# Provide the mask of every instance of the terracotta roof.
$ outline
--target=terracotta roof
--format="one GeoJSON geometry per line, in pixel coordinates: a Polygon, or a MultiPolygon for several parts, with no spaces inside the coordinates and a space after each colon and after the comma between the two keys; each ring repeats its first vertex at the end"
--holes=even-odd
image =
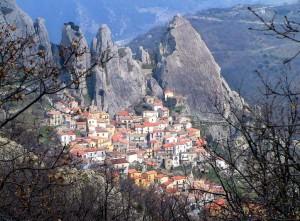
{"type": "Polygon", "coordinates": [[[164,144],[163,147],[164,148],[169,149],[167,148],[172,148],[176,145],[173,143],[166,143],[168,144],[164,144]]]}
{"type": "Polygon", "coordinates": [[[184,176],[173,176],[172,178],[174,181],[186,179],[186,177],[184,176]]]}
{"type": "Polygon", "coordinates": [[[146,165],[151,166],[155,166],[158,165],[154,162],[146,162],[146,165]]]}
{"type": "Polygon", "coordinates": [[[175,194],[177,192],[176,188],[168,188],[167,190],[166,188],[166,192],[170,194],[175,194]]]}
{"type": "Polygon", "coordinates": [[[170,179],[166,181],[167,182],[162,183],[162,185],[165,189],[166,188],[171,184],[173,183],[173,180],[170,179]]]}
{"type": "Polygon", "coordinates": [[[154,127],[159,126],[159,123],[158,123],[145,122],[142,124],[146,127],[154,127]]]}
{"type": "Polygon", "coordinates": [[[137,173],[137,170],[135,169],[129,169],[128,172],[128,174],[137,173]]]}
{"type": "Polygon", "coordinates": [[[157,172],[153,170],[149,171],[147,171],[146,174],[149,175],[153,174],[157,174],[157,172]]]}
{"type": "Polygon", "coordinates": [[[157,174],[156,178],[159,179],[166,177],[167,177],[167,175],[161,174],[157,174]]]}
{"type": "Polygon", "coordinates": [[[62,131],[58,133],[61,137],[62,136],[67,135],[72,136],[76,135],[74,131],[62,131]]]}
{"type": "Polygon", "coordinates": [[[226,200],[222,198],[220,198],[213,201],[213,202],[205,206],[207,208],[205,209],[217,210],[223,208],[225,205],[226,207],[226,200]]]}
{"type": "Polygon", "coordinates": [[[125,164],[129,162],[124,158],[120,158],[118,159],[112,159],[110,160],[111,164],[115,164],[113,165],[118,164],[125,164]]]}
{"type": "Polygon", "coordinates": [[[120,116],[129,116],[129,112],[125,110],[121,111],[120,111],[115,115],[120,116]]]}

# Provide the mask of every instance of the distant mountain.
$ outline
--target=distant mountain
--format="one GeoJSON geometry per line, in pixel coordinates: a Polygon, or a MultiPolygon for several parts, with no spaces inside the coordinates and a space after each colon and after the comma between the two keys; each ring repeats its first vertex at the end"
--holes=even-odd
{"type": "Polygon", "coordinates": [[[23,10],[27,12],[32,18],[43,17],[47,20],[46,24],[52,41],[57,43],[61,40],[60,31],[63,27],[63,23],[72,21],[79,25],[89,41],[97,33],[99,26],[104,23],[111,27],[114,40],[125,40],[147,31],[154,26],[168,22],[175,14],[179,13],[183,14],[188,13],[192,13],[203,9],[229,7],[238,4],[250,4],[255,3],[274,4],[278,4],[295,2],[295,0],[17,0],[17,2],[23,10]]]}
{"type": "MultiPolygon", "coordinates": [[[[261,32],[249,30],[249,27],[257,27],[259,23],[256,17],[248,10],[246,6],[236,6],[236,7],[224,9],[211,9],[200,12],[194,15],[186,16],[196,30],[199,32],[221,68],[221,72],[232,88],[237,91],[241,91],[244,96],[249,99],[256,95],[259,92],[260,82],[254,70],[259,70],[271,79],[275,79],[286,69],[283,65],[284,60],[294,55],[300,48],[293,43],[287,40],[280,40],[273,36],[266,35],[261,32]]],[[[157,44],[167,31],[167,25],[154,28],[147,33],[138,37],[129,44],[134,51],[138,51],[139,46],[142,46],[153,54],[157,44]]],[[[264,16],[269,17],[276,11],[280,20],[284,14],[299,21],[299,12],[300,4],[292,4],[294,5],[274,6],[253,6],[256,10],[264,16]]],[[[300,61],[297,59],[291,63],[292,71],[289,75],[296,74],[300,69],[300,61]]]]}

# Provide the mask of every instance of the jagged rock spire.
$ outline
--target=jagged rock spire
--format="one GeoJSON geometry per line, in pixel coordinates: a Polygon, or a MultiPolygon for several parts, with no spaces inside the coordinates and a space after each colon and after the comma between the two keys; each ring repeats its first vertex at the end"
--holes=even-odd
{"type": "Polygon", "coordinates": [[[97,54],[98,56],[102,54],[109,49],[112,50],[114,44],[112,40],[112,36],[110,28],[106,25],[105,24],[100,27],[96,36],[93,40],[92,49],[93,49],[93,53],[97,54]]]}
{"type": "Polygon", "coordinates": [[[139,63],[133,59],[131,49],[127,47],[118,47],[112,40],[111,31],[107,25],[102,25],[92,43],[93,60],[97,61],[105,55],[104,58],[104,64],[95,68],[94,77],[95,99],[97,106],[101,107],[102,110],[113,113],[120,109],[130,106],[135,103],[139,102],[146,93],[146,80],[139,63]],[[110,58],[106,61],[105,58],[110,58]]]}
{"type": "Polygon", "coordinates": [[[65,23],[63,28],[62,35],[61,43],[62,57],[63,59],[67,59],[69,56],[70,51],[65,49],[71,48],[73,44],[77,44],[77,46],[76,47],[80,56],[74,57],[68,62],[68,71],[73,73],[76,72],[79,76],[83,76],[80,80],[79,90],[77,91],[79,94],[81,98],[86,97],[88,93],[87,84],[85,77],[84,77],[87,70],[89,70],[91,62],[91,58],[88,45],[86,40],[83,34],[78,26],[72,22],[67,22],[69,23],[65,23]]]}
{"type": "Polygon", "coordinates": [[[187,98],[187,104],[193,114],[205,119],[212,118],[216,118],[215,111],[216,113],[215,106],[217,102],[221,102],[232,96],[231,90],[223,85],[228,85],[220,74],[221,70],[199,33],[194,29],[188,20],[178,14],[170,23],[164,36],[161,41],[159,53],[160,53],[160,59],[157,70],[156,75],[163,86],[166,85],[170,88],[176,90],[177,93],[187,98]]]}
{"type": "Polygon", "coordinates": [[[44,50],[45,52],[46,58],[48,61],[52,61],[53,59],[51,45],[48,34],[45,24],[45,20],[42,18],[37,18],[34,23],[34,26],[36,35],[38,42],[38,49],[40,50],[44,50]]]}

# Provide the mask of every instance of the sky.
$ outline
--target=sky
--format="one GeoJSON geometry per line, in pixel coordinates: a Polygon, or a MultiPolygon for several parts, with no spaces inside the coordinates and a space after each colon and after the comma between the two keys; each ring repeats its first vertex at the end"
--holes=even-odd
{"type": "Polygon", "coordinates": [[[114,40],[124,40],[145,32],[155,25],[159,25],[168,21],[176,14],[192,13],[200,10],[210,8],[229,7],[238,4],[249,4],[253,3],[274,4],[293,3],[299,0],[16,0],[20,7],[34,19],[38,17],[45,18],[50,37],[53,42],[58,43],[61,37],[61,31],[64,23],[72,21],[79,25],[89,41],[96,34],[101,24],[106,24],[112,29],[114,40]]]}

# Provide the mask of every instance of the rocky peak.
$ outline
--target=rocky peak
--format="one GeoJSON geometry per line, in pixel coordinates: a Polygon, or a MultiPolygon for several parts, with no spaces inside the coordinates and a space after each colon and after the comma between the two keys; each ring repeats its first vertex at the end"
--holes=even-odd
{"type": "Polygon", "coordinates": [[[42,18],[37,18],[34,23],[34,27],[36,36],[38,41],[38,48],[44,50],[46,53],[46,58],[48,61],[53,60],[51,45],[48,34],[45,24],[45,20],[42,18]]]}
{"type": "Polygon", "coordinates": [[[159,49],[160,59],[157,66],[156,75],[157,79],[163,88],[169,88],[176,92],[176,93],[186,97],[188,108],[191,112],[191,114],[196,115],[203,119],[216,118],[211,114],[215,112],[215,102],[219,102],[227,98],[231,93],[222,85],[228,85],[221,76],[220,72],[221,70],[219,66],[216,62],[208,48],[198,32],[194,29],[188,20],[181,16],[177,15],[170,23],[165,34],[162,38],[159,49]]]}
{"type": "Polygon", "coordinates": [[[99,29],[97,35],[93,40],[92,48],[93,52],[94,53],[98,55],[98,56],[103,54],[103,53],[109,49],[112,50],[114,44],[112,40],[112,34],[110,29],[107,25],[103,24],[99,29]]]}
{"type": "Polygon", "coordinates": [[[65,23],[63,29],[62,34],[61,45],[64,46],[69,46],[75,41],[80,41],[81,44],[85,44],[81,46],[87,46],[87,43],[79,27],[80,26],[78,26],[72,22],[67,22],[69,23],[65,23]]]}
{"type": "Polygon", "coordinates": [[[169,26],[171,29],[176,28],[178,28],[183,25],[190,25],[188,20],[187,20],[182,16],[179,14],[177,14],[170,23],[169,26]]]}
{"type": "Polygon", "coordinates": [[[104,62],[103,66],[97,66],[94,71],[94,98],[97,106],[106,111],[114,113],[118,110],[132,105],[139,102],[146,93],[146,81],[140,65],[133,57],[131,49],[127,47],[119,47],[112,41],[111,32],[107,25],[102,25],[99,30],[97,35],[94,39],[92,44],[93,58],[94,61],[105,58],[111,58],[104,62]]]}
{"type": "MultiPolygon", "coordinates": [[[[68,62],[68,71],[74,73],[78,74],[79,76],[86,72],[90,67],[91,58],[88,45],[86,40],[83,34],[78,26],[72,22],[68,22],[70,23],[65,23],[63,28],[61,41],[62,59],[64,59],[68,58],[70,54],[69,50],[65,50],[68,48],[72,48],[75,43],[77,52],[78,53],[82,55],[75,57],[68,62]]],[[[82,99],[86,97],[87,97],[88,93],[86,79],[83,77],[84,78],[80,79],[81,82],[79,90],[77,91],[81,98],[82,99]]]]}
{"type": "Polygon", "coordinates": [[[146,65],[150,65],[152,63],[151,60],[150,53],[149,55],[148,51],[143,48],[143,46],[140,46],[137,54],[137,59],[139,59],[142,63],[142,64],[146,65]]]}
{"type": "Polygon", "coordinates": [[[17,30],[15,33],[17,36],[21,36],[23,37],[27,35],[33,35],[34,33],[33,22],[31,18],[18,7],[15,0],[1,0],[0,3],[0,23],[3,24],[8,24],[16,26],[17,30]]]}

